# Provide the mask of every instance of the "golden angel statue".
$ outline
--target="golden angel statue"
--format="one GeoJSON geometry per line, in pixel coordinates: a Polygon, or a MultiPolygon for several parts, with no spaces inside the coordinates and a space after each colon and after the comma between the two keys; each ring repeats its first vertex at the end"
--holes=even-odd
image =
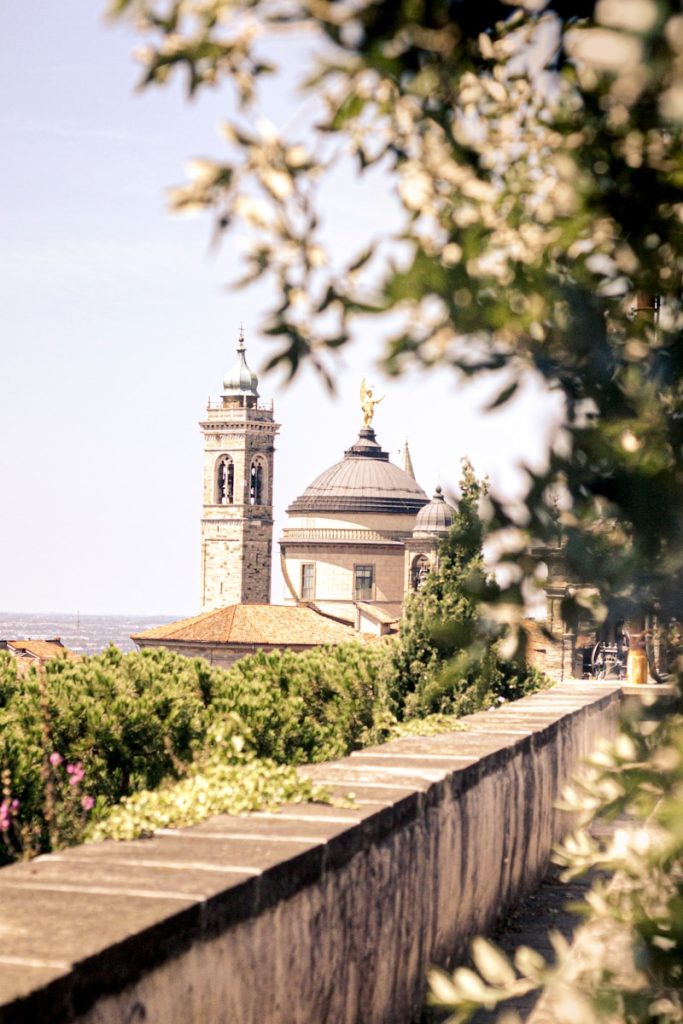
{"type": "Polygon", "coordinates": [[[364,420],[364,426],[367,428],[371,426],[375,406],[383,400],[384,396],[375,399],[374,394],[373,386],[365,384],[367,379],[363,378],[360,387],[360,394],[361,404],[364,420]]]}

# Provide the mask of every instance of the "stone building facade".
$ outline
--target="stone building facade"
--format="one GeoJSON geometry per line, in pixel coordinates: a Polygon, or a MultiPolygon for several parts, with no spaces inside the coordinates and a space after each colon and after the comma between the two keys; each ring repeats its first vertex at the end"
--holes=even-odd
{"type": "Polygon", "coordinates": [[[280,426],[274,422],[273,405],[259,404],[258,381],[246,363],[244,339],[240,332],[236,363],[225,376],[220,402],[207,404],[206,418],[200,423],[204,438],[203,512],[201,526],[201,610],[205,611],[237,603],[269,603],[270,597],[272,561],[274,441],[280,426]]]}
{"type": "MultiPolygon", "coordinates": [[[[300,622],[286,616],[294,607],[313,615],[308,626],[316,637],[325,624],[377,635],[395,630],[407,594],[418,589],[438,558],[439,542],[452,525],[454,512],[439,487],[430,501],[417,481],[406,442],[401,466],[393,464],[377,439],[370,410],[356,440],[344,453],[343,458],[320,474],[287,508],[287,523],[279,542],[281,567],[285,585],[285,607],[272,606],[273,618],[253,607],[248,635],[215,635],[218,619],[187,620],[164,630],[164,635],[135,637],[140,647],[166,643],[194,656],[201,653],[218,664],[228,664],[251,649],[268,647],[276,620],[279,628],[277,645],[300,648],[300,622]],[[289,628],[291,635],[289,645],[283,639],[289,628]],[[266,628],[259,640],[258,625],[266,628]],[[313,622],[323,623],[316,633],[313,622]]],[[[247,365],[243,335],[240,331],[236,361],[224,379],[220,401],[208,404],[206,417],[200,424],[204,438],[203,507],[201,534],[201,613],[250,605],[264,608],[270,604],[272,565],[274,442],[280,426],[274,422],[273,406],[259,402],[258,381],[247,365]]],[[[530,660],[557,678],[567,678],[579,672],[576,631],[563,618],[563,601],[569,589],[561,544],[534,552],[549,567],[546,584],[547,612],[545,624],[528,622],[530,660]]]]}

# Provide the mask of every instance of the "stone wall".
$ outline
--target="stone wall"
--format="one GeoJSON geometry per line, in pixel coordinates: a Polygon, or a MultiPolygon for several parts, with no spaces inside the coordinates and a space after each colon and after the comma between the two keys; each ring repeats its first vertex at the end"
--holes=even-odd
{"type": "Polygon", "coordinates": [[[271,588],[272,540],[272,509],[261,506],[247,506],[240,509],[230,506],[240,518],[220,520],[202,519],[201,564],[201,611],[207,611],[237,603],[269,603],[271,588]]]}
{"type": "Polygon", "coordinates": [[[523,625],[527,635],[527,649],[526,653],[527,663],[556,681],[561,682],[576,675],[580,678],[581,672],[575,673],[572,659],[575,642],[575,636],[565,631],[561,620],[555,623],[556,627],[552,632],[544,621],[525,619],[523,625]]]}
{"type": "Polygon", "coordinates": [[[428,738],[406,738],[360,752],[335,763],[306,767],[306,772],[338,794],[353,794],[353,806],[291,805],[276,814],[216,818],[187,830],[167,830],[148,840],[81,847],[0,870],[0,1021],[4,1024],[39,1021],[43,1024],[136,1024],[406,1024],[418,1012],[424,996],[426,971],[431,963],[451,964],[474,934],[488,928],[543,877],[552,844],[567,829],[568,819],[553,806],[560,792],[599,737],[614,732],[622,691],[607,684],[569,683],[465,720],[466,730],[428,738]]]}

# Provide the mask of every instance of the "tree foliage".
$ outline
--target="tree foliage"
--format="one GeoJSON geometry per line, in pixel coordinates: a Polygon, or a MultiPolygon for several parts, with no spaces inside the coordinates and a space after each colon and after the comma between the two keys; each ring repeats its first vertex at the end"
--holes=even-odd
{"type": "Polygon", "coordinates": [[[477,479],[470,461],[464,459],[457,506],[450,529],[439,545],[434,565],[419,589],[407,598],[397,640],[392,649],[388,683],[398,714],[407,718],[443,713],[467,714],[509,699],[515,699],[547,682],[539,674],[521,664],[514,664],[500,657],[499,631],[481,614],[481,601],[494,595],[498,588],[485,569],[483,550],[484,526],[480,516],[480,506],[487,489],[486,484],[477,479]]]}
{"type": "MultiPolygon", "coordinates": [[[[385,363],[395,373],[411,362],[452,366],[467,375],[499,368],[507,372],[499,402],[509,401],[523,376],[532,371],[564,395],[567,427],[551,452],[548,471],[530,477],[525,519],[495,502],[491,528],[521,526],[529,538],[545,539],[554,528],[553,501],[559,496],[571,567],[577,579],[598,585],[606,603],[622,602],[621,614],[639,614],[656,599],[665,618],[678,614],[681,588],[681,309],[683,22],[671,3],[645,0],[587,2],[450,4],[442,0],[379,0],[364,3],[197,0],[116,0],[118,16],[134,15],[149,44],[141,51],[146,85],[163,83],[175,72],[186,72],[191,93],[225,82],[233,85],[244,112],[224,125],[227,159],[196,159],[191,181],[171,194],[175,207],[213,210],[219,234],[242,222],[252,239],[245,279],[270,278],[276,298],[265,331],[281,346],[271,359],[295,370],[308,357],[325,371],[327,354],[347,341],[357,315],[393,313],[385,363]],[[379,163],[395,189],[402,214],[384,240],[364,239],[359,225],[358,253],[343,267],[324,247],[316,201],[322,180],[349,152],[361,170],[379,163]],[[318,126],[300,138],[285,138],[273,127],[256,127],[260,79],[273,69],[261,56],[267,33],[299,26],[319,40],[307,85],[318,97],[318,126]],[[659,296],[659,313],[633,311],[659,296]],[[620,530],[594,529],[604,521],[619,521],[620,530]]],[[[507,621],[522,604],[527,572],[518,541],[502,557],[522,569],[514,586],[506,587],[507,621]]]]}
{"type": "Polygon", "coordinates": [[[407,598],[400,628],[400,636],[392,658],[395,674],[394,685],[403,694],[407,694],[407,704],[411,705],[411,694],[422,695],[427,681],[434,678],[448,656],[465,647],[473,638],[473,626],[478,620],[478,604],[476,596],[481,590],[484,579],[482,543],[483,531],[477,508],[483,487],[475,477],[471,464],[465,461],[460,486],[460,495],[453,523],[448,533],[440,542],[435,562],[420,588],[407,598]],[[452,627],[444,635],[443,626],[452,627]]]}

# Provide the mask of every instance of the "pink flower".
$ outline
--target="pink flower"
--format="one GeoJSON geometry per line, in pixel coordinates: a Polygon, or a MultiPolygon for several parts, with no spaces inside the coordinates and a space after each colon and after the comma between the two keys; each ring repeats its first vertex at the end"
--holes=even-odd
{"type": "Polygon", "coordinates": [[[53,767],[57,767],[62,764],[63,760],[62,755],[55,751],[49,755],[49,762],[53,767]]]}
{"type": "Polygon", "coordinates": [[[77,786],[82,782],[85,776],[85,773],[81,762],[77,762],[76,764],[67,764],[66,771],[70,775],[69,784],[72,786],[77,786]]]}
{"type": "Polygon", "coordinates": [[[18,812],[20,805],[20,801],[17,799],[13,799],[10,805],[10,809],[12,814],[16,814],[18,812]]]}
{"type": "Polygon", "coordinates": [[[90,811],[94,806],[95,802],[94,798],[90,795],[84,795],[81,799],[81,805],[84,811],[90,811]]]}

